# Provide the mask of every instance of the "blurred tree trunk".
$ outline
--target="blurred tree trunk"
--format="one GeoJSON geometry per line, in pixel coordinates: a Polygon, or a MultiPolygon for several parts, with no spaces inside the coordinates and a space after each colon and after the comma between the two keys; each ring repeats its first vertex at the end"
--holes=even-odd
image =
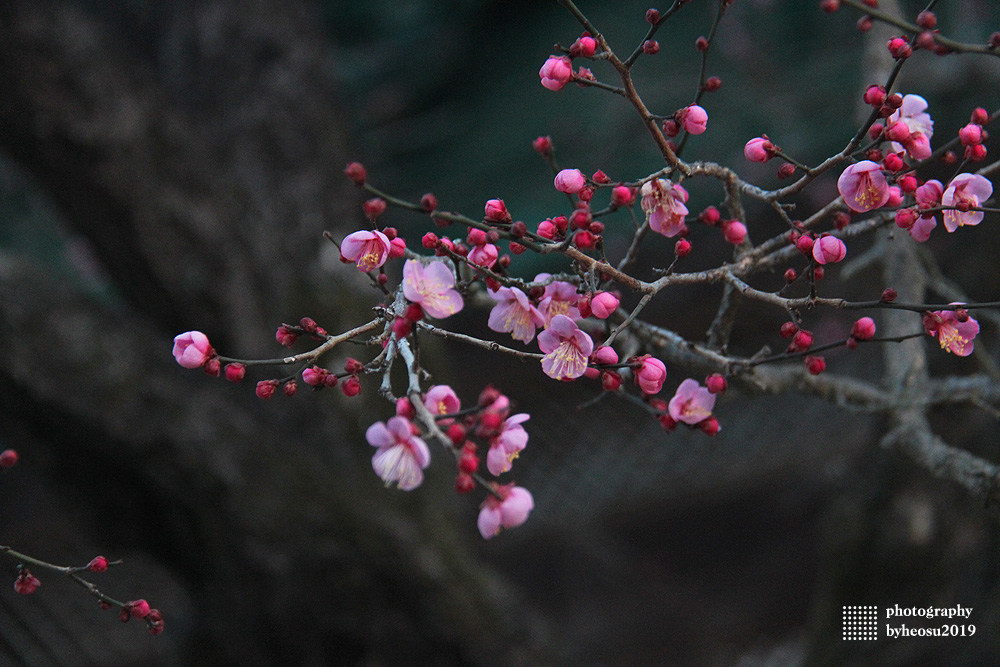
{"type": "MultiPolygon", "coordinates": [[[[370,469],[363,437],[340,393],[312,394],[263,404],[252,395],[252,380],[234,388],[178,368],[169,355],[172,335],[193,328],[204,330],[219,349],[242,356],[274,356],[273,331],[277,324],[309,314],[331,330],[356,324],[369,299],[323,274],[321,231],[342,226],[359,197],[340,172],[348,157],[321,23],[310,2],[182,1],[166,3],[74,3],[51,0],[10,0],[0,5],[0,145],[56,202],[68,236],[84,236],[118,300],[101,304],[82,288],[25,259],[0,256],[0,388],[3,432],[20,434],[24,475],[52,487],[53,504],[31,508],[7,497],[2,540],[55,560],[87,558],[94,543],[151,555],[160,578],[135,584],[154,604],[171,596],[156,590],[155,581],[174,581],[185,588],[189,615],[164,610],[172,648],[141,656],[146,664],[237,664],[241,665],[417,662],[536,665],[543,638],[513,592],[471,557],[468,540],[458,539],[448,480],[417,495],[383,490],[370,469]],[[21,542],[44,532],[42,543],[21,542]]],[[[60,655],[78,655],[80,633],[51,633],[41,624],[30,630],[57,665],[60,655]]],[[[94,609],[63,620],[66,629],[81,622],[91,633],[121,635],[116,620],[94,609]]],[[[141,648],[107,649],[86,664],[118,664],[141,648]]],[[[25,637],[5,647],[11,660],[25,660],[33,645],[25,637]]],[[[24,619],[34,600],[20,600],[0,614],[24,619]]],[[[86,596],[51,583],[46,595],[86,596]]]]}

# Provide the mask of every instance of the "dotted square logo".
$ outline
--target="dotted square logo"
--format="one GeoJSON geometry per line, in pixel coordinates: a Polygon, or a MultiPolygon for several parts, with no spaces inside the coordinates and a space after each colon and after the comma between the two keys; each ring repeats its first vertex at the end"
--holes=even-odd
{"type": "Polygon", "coordinates": [[[873,641],[878,639],[878,606],[843,606],[843,640],[852,641],[873,641]]]}

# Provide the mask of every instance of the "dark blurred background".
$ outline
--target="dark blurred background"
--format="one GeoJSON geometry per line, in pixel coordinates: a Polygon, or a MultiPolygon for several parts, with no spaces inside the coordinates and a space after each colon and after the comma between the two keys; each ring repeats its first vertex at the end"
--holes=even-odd
{"type": "MultiPolygon", "coordinates": [[[[530,226],[566,205],[529,142],[551,134],[561,163],[631,181],[663,166],[637,119],[617,96],[571,86],[557,94],[540,87],[536,72],[557,42],[569,46],[581,29],[555,2],[252,0],[5,0],[0,6],[0,446],[17,448],[22,462],[0,478],[0,542],[55,563],[83,564],[99,552],[126,565],[92,579],[119,599],[146,598],[166,616],[166,634],[153,638],[135,623],[123,625],[69,581],[39,571],[44,586],[31,598],[0,593],[0,665],[734,665],[984,665],[1000,657],[997,522],[960,490],[877,446],[885,420],[800,396],[749,396],[732,389],[717,405],[723,431],[713,439],[682,429],[668,436],[639,409],[609,400],[579,411],[593,386],[553,386],[537,370],[460,348],[427,346],[436,382],[451,383],[471,402],[488,376],[526,412],[531,439],[514,472],[537,500],[528,524],[485,543],[475,529],[478,498],[454,496],[451,465],[433,466],[418,492],[386,490],[372,472],[363,428],[392,414],[370,383],[356,400],[331,391],[258,401],[249,380],[235,387],[177,367],[169,353],[174,334],[200,328],[225,355],[275,357],[274,328],[308,314],[332,332],[364,322],[377,296],[320,234],[345,234],[361,226],[360,193],[340,173],[348,160],[364,161],[373,184],[411,200],[433,190],[444,208],[477,216],[486,198],[499,197],[530,226]],[[842,642],[841,605],[973,607],[974,638],[842,642]]],[[[704,99],[710,130],[686,147],[685,157],[735,165],[747,179],[775,187],[774,164],[751,165],[741,156],[744,141],[763,132],[806,164],[838,151],[854,129],[863,87],[884,79],[886,30],[860,35],[852,10],[826,16],[814,1],[738,0],[723,22],[708,66],[724,86],[704,99]]],[[[1000,106],[997,58],[914,55],[898,87],[928,97],[937,137],[952,137],[975,106],[1000,106]]],[[[636,67],[636,80],[650,108],[667,114],[693,100],[699,64],[693,40],[709,31],[717,3],[701,0],[686,7],[659,33],[661,52],[636,67]]],[[[929,244],[954,282],[975,298],[997,298],[996,262],[965,260],[969,251],[1000,250],[994,219],[971,234],[936,235],[929,244]]],[[[717,290],[683,290],[660,297],[647,312],[652,320],[698,339],[712,317],[717,290]]],[[[981,411],[953,408],[932,415],[949,442],[996,461],[997,420],[981,411]]],[[[949,35],[980,44],[1000,25],[1000,9],[991,1],[938,2],[939,25],[949,35]]],[[[645,3],[580,2],[621,53],[630,51],[645,32],[645,3]]],[[[734,346],[747,355],[774,338],[782,313],[749,310],[734,333],[734,346]]],[[[878,350],[828,356],[832,370],[879,380],[878,350]]],[[[726,248],[707,229],[693,231],[707,265],[720,260],[726,248]]],[[[426,220],[391,210],[382,221],[417,239],[426,220]]],[[[691,209],[718,203],[722,194],[713,183],[693,183],[691,209]]],[[[746,224],[758,241],[781,227],[753,206],[746,224]]],[[[803,213],[832,195],[835,181],[827,178],[799,200],[803,213]]],[[[816,331],[841,331],[851,320],[823,312],[812,321],[816,331]]],[[[648,272],[673,246],[656,237],[642,258],[648,272]]],[[[454,325],[484,334],[485,312],[468,309],[454,325]]],[[[965,374],[979,369],[975,356],[941,369],[965,374]]],[[[880,3],[913,19],[920,3],[880,3]]],[[[667,392],[694,370],[671,368],[667,392]]],[[[987,321],[976,350],[996,345],[987,321]]],[[[523,259],[525,276],[547,267],[523,259]]]]}

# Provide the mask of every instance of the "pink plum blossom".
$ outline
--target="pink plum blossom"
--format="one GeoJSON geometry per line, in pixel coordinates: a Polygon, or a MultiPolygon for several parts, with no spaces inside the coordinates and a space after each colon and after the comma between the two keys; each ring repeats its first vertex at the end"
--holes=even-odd
{"type": "Polygon", "coordinates": [[[599,319],[606,319],[612,315],[618,308],[620,301],[615,295],[609,292],[599,292],[591,298],[590,305],[592,314],[599,319]]]}
{"type": "Polygon", "coordinates": [[[915,160],[923,160],[931,155],[930,139],[933,135],[933,121],[926,111],[928,103],[922,96],[914,94],[908,94],[903,97],[902,106],[886,119],[887,128],[897,123],[903,123],[905,128],[909,131],[909,135],[893,142],[893,150],[905,149],[911,158],[915,160]]]}
{"type": "Polygon", "coordinates": [[[581,191],[586,185],[586,178],[582,172],[578,169],[563,169],[557,173],[554,179],[554,187],[561,192],[569,194],[575,194],[581,191]]]}
{"type": "Polygon", "coordinates": [[[749,161],[761,163],[767,162],[774,154],[774,145],[765,137],[755,137],[746,143],[744,149],[745,156],[749,161]]]}
{"type": "Polygon", "coordinates": [[[846,168],[839,178],[837,186],[839,191],[848,207],[857,212],[866,212],[884,206],[890,196],[889,187],[884,174],[878,164],[869,160],[863,160],[846,168]]]}
{"type": "Polygon", "coordinates": [[[726,221],[722,228],[725,240],[734,245],[739,245],[745,241],[748,231],[744,223],[737,220],[726,221]]]}
{"type": "Polygon", "coordinates": [[[436,417],[447,414],[453,414],[458,412],[461,408],[460,401],[454,390],[449,385],[433,385],[426,393],[424,399],[424,405],[431,414],[436,417]]]}
{"type": "Polygon", "coordinates": [[[405,256],[406,244],[405,240],[401,237],[397,236],[390,241],[389,254],[389,258],[394,259],[405,256]]]}
{"type": "MultiPolygon", "coordinates": [[[[978,207],[992,195],[993,189],[992,183],[983,176],[976,174],[963,173],[956,176],[942,194],[941,201],[942,206],[954,206],[970,208],[978,207]]],[[[954,232],[959,226],[970,225],[978,225],[984,216],[983,211],[944,210],[944,225],[948,232],[954,232]]]]}
{"type": "Polygon", "coordinates": [[[439,319],[447,317],[462,310],[464,304],[461,296],[454,288],[454,276],[449,268],[441,261],[433,261],[426,266],[417,260],[407,260],[404,265],[403,294],[409,301],[420,304],[427,315],[439,319]]]}
{"type": "Polygon", "coordinates": [[[360,270],[367,272],[382,266],[390,255],[390,242],[387,236],[379,231],[369,231],[361,230],[348,235],[341,244],[341,253],[345,259],[354,262],[360,270]]]}
{"type": "Polygon", "coordinates": [[[973,341],[980,329],[978,321],[970,316],[964,322],[960,321],[954,310],[926,312],[923,316],[923,324],[926,332],[932,336],[936,336],[942,349],[949,351],[959,356],[969,356],[973,351],[974,346],[973,341]]]}
{"type": "Polygon", "coordinates": [[[523,291],[516,287],[500,287],[496,292],[489,295],[498,302],[491,311],[488,322],[488,326],[491,330],[503,333],[508,331],[515,340],[519,340],[526,343],[531,341],[534,337],[536,328],[545,326],[545,319],[541,312],[533,305],[523,291]]]}
{"type": "Polygon", "coordinates": [[[705,132],[707,128],[708,115],[705,109],[698,105],[692,104],[676,113],[676,121],[690,134],[695,135],[699,135],[705,132]]]}
{"type": "Polygon", "coordinates": [[[688,193],[682,186],[673,184],[669,179],[656,179],[643,184],[641,191],[641,206],[652,230],[667,237],[676,236],[685,227],[685,217],[688,213],[685,203],[688,199],[688,193]]]}
{"type": "Polygon", "coordinates": [[[572,80],[573,74],[572,64],[569,58],[564,56],[553,56],[549,57],[539,70],[542,85],[546,88],[553,91],[557,91],[561,89],[572,80]]]}
{"type": "Polygon", "coordinates": [[[937,219],[933,216],[925,217],[921,216],[910,226],[908,230],[912,238],[919,242],[926,242],[929,238],[932,231],[937,225],[937,219]]]}
{"type": "Polygon", "coordinates": [[[476,246],[468,253],[468,259],[472,264],[488,268],[492,266],[496,261],[499,254],[498,247],[493,244],[488,243],[476,246]]]}
{"type": "Polygon", "coordinates": [[[521,425],[531,417],[525,413],[520,413],[509,417],[504,421],[503,428],[500,434],[493,438],[490,443],[490,449],[487,455],[487,468],[492,475],[497,476],[511,469],[513,461],[525,447],[529,436],[521,425]]]}
{"type": "Polygon", "coordinates": [[[172,353],[178,364],[185,368],[192,369],[204,366],[210,357],[214,355],[214,351],[206,335],[199,331],[189,331],[175,337],[172,353]]]}
{"type": "Polygon", "coordinates": [[[500,533],[502,529],[517,527],[525,522],[534,505],[533,498],[529,491],[521,487],[510,485],[496,487],[497,493],[502,497],[498,498],[492,494],[488,495],[482,506],[478,517],[477,524],[483,538],[488,539],[500,533]]]}
{"type": "Polygon", "coordinates": [[[593,362],[598,364],[611,365],[619,363],[619,357],[616,351],[611,346],[600,346],[593,352],[592,357],[593,362]]]}
{"type": "Polygon", "coordinates": [[[564,315],[556,315],[547,328],[538,335],[538,343],[541,350],[545,355],[542,360],[543,372],[556,380],[573,379],[582,376],[587,366],[587,361],[593,349],[593,341],[586,333],[580,330],[573,320],[564,315]]]}
{"type": "Polygon", "coordinates": [[[716,400],[716,395],[711,393],[707,388],[703,387],[695,380],[689,378],[682,382],[668,405],[668,409],[670,416],[674,421],[694,425],[710,417],[716,400]]]}
{"type": "Polygon", "coordinates": [[[932,179],[919,186],[915,191],[915,198],[920,208],[930,208],[939,206],[944,189],[942,183],[936,179],[932,179]]]}
{"type": "Polygon", "coordinates": [[[846,255],[846,246],[841,240],[833,236],[828,235],[824,235],[814,242],[812,248],[812,253],[813,257],[819,264],[834,263],[842,261],[846,255]]]}
{"type": "MultiPolygon", "coordinates": [[[[574,284],[563,281],[553,281],[546,285],[537,308],[544,318],[546,327],[556,315],[565,315],[574,320],[581,319],[581,315],[577,307],[580,297],[574,284]]],[[[543,273],[535,276],[534,282],[544,282],[551,279],[551,274],[543,273]]]]}
{"type": "Polygon", "coordinates": [[[644,355],[636,359],[640,364],[639,368],[634,370],[635,379],[641,389],[645,394],[652,395],[659,393],[665,380],[667,374],[665,364],[661,361],[649,355],[644,355]]]}
{"type": "Polygon", "coordinates": [[[503,223],[512,221],[512,217],[507,208],[504,201],[500,199],[491,199],[486,202],[484,214],[486,220],[503,223]]]}
{"type": "Polygon", "coordinates": [[[376,473],[387,485],[396,482],[399,489],[406,491],[412,490],[421,484],[423,480],[422,470],[428,466],[430,461],[429,449],[423,440],[414,434],[410,421],[403,417],[396,416],[389,419],[386,423],[376,422],[366,430],[366,440],[377,449],[372,459],[372,466],[376,473]]]}

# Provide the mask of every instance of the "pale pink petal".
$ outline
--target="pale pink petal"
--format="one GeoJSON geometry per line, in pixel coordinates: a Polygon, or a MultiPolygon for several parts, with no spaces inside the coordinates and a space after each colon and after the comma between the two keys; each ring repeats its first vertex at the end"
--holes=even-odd
{"type": "Polygon", "coordinates": [[[929,238],[932,231],[937,225],[937,220],[933,217],[925,218],[920,216],[915,223],[910,227],[909,232],[914,240],[921,242],[926,242],[929,238]]]}
{"type": "Polygon", "coordinates": [[[485,505],[480,511],[477,521],[478,528],[483,538],[488,539],[500,533],[501,527],[502,516],[498,507],[492,507],[485,505]]]}
{"type": "Polygon", "coordinates": [[[513,487],[510,491],[508,497],[500,504],[501,522],[504,528],[514,528],[524,523],[534,506],[533,498],[529,491],[521,487],[513,487]]]}
{"type": "Polygon", "coordinates": [[[387,447],[392,445],[396,442],[394,438],[383,422],[374,422],[366,431],[366,439],[369,444],[376,447],[387,447]]]}

